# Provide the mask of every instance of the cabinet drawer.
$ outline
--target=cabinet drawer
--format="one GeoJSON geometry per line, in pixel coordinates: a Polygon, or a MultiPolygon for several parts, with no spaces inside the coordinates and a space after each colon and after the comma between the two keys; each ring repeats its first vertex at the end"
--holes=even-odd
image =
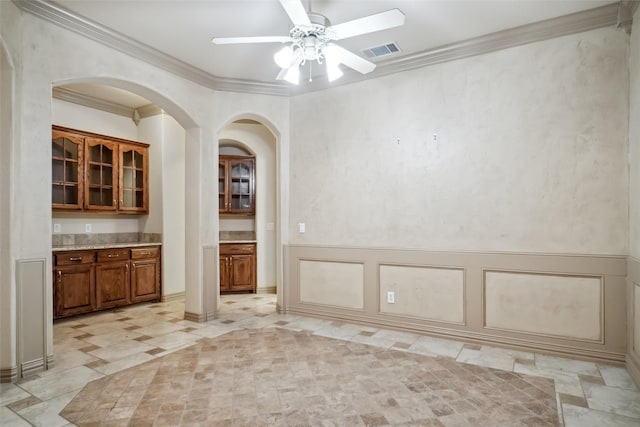
{"type": "Polygon", "coordinates": [[[255,251],[255,244],[220,244],[220,255],[246,254],[253,254],[255,251]]]}
{"type": "Polygon", "coordinates": [[[131,259],[136,260],[136,259],[155,258],[159,256],[159,247],[144,247],[140,248],[131,248],[131,259]]]}
{"type": "Polygon", "coordinates": [[[55,262],[57,266],[81,264],[93,263],[95,259],[95,252],[91,251],[92,252],[71,252],[59,253],[55,255],[55,262]]]}
{"type": "Polygon", "coordinates": [[[97,252],[97,262],[101,262],[120,261],[129,259],[129,248],[125,248],[121,249],[111,249],[97,252]]]}

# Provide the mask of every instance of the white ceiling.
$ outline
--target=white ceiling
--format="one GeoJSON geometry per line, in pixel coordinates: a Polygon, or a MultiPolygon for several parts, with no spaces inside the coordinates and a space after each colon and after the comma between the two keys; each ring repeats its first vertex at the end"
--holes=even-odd
{"type": "MultiPolygon", "coordinates": [[[[233,78],[272,83],[279,70],[272,57],[281,44],[225,45],[212,45],[211,37],[287,35],[291,25],[285,12],[277,0],[180,0],[57,0],[56,3],[78,15],[82,16],[218,77],[233,78]]],[[[405,26],[340,41],[341,45],[359,54],[361,49],[393,41],[403,49],[401,53],[380,59],[380,63],[483,35],[609,4],[614,1],[570,0],[503,0],[499,1],[473,0],[464,1],[448,0],[302,0],[306,9],[324,15],[335,24],[398,7],[406,16],[405,26]]]]}

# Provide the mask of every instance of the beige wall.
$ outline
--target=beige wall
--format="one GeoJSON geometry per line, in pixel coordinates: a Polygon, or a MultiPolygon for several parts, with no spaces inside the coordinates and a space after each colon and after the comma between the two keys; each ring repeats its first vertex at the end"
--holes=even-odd
{"type": "Polygon", "coordinates": [[[626,347],[625,288],[625,257],[597,256],[543,255],[511,253],[456,252],[293,245],[288,248],[289,280],[286,307],[290,312],[315,315],[385,327],[405,329],[450,338],[563,355],[570,355],[619,363],[624,360],[626,347]],[[386,301],[387,291],[394,291],[396,303],[391,304],[386,301]]]}
{"type": "Polygon", "coordinates": [[[448,337],[618,362],[624,359],[626,350],[625,285],[628,217],[627,131],[628,125],[628,34],[613,27],[563,37],[294,97],[291,102],[291,245],[288,251],[290,282],[286,307],[295,313],[307,313],[407,329],[448,337]],[[311,304],[302,296],[316,281],[303,273],[302,263],[320,261],[330,266],[361,259],[364,265],[364,306],[360,312],[338,308],[335,303],[311,304]],[[396,304],[386,303],[386,293],[396,290],[396,304]],[[306,233],[299,233],[297,223],[306,223],[306,233]]]}
{"type": "Polygon", "coordinates": [[[629,90],[629,195],[630,206],[629,215],[629,246],[628,273],[628,302],[627,306],[628,316],[628,338],[627,367],[638,385],[640,382],[640,7],[634,15],[634,25],[632,29],[629,52],[630,53],[629,66],[630,83],[629,90]]]}
{"type": "Polygon", "coordinates": [[[16,357],[12,350],[16,345],[15,314],[16,295],[15,284],[12,279],[12,261],[13,257],[10,236],[12,206],[10,194],[11,178],[10,174],[13,139],[12,128],[13,92],[14,86],[12,65],[4,44],[4,40],[0,36],[0,243],[0,323],[3,327],[0,334],[0,381],[8,381],[16,374],[16,357]]]}
{"type": "Polygon", "coordinates": [[[380,312],[399,315],[412,316],[428,320],[441,321],[463,324],[465,300],[464,291],[464,269],[457,269],[423,266],[380,265],[379,269],[380,295],[380,312]],[[388,303],[388,292],[393,292],[394,303],[388,303]]]}
{"type": "Polygon", "coordinates": [[[553,336],[599,342],[603,341],[602,321],[604,312],[602,277],[520,273],[499,271],[485,271],[484,280],[484,323],[486,328],[533,334],[544,336],[553,336]]]}
{"type": "Polygon", "coordinates": [[[437,250],[510,251],[625,255],[627,251],[627,119],[628,115],[627,34],[612,27],[563,37],[294,97],[291,101],[291,243],[437,250]],[[306,234],[297,233],[297,223],[306,223],[306,234]]]}

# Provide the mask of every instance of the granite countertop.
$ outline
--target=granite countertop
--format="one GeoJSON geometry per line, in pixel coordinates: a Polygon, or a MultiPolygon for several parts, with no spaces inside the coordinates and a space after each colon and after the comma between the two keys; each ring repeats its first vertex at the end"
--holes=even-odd
{"type": "Polygon", "coordinates": [[[156,246],[160,246],[163,244],[159,242],[134,242],[132,243],[106,243],[84,244],[53,246],[52,249],[53,252],[71,251],[88,250],[110,249],[115,248],[137,247],[156,246]]]}
{"type": "Polygon", "coordinates": [[[240,243],[256,243],[256,240],[254,239],[243,240],[231,239],[226,239],[224,240],[220,240],[220,244],[240,243]]]}

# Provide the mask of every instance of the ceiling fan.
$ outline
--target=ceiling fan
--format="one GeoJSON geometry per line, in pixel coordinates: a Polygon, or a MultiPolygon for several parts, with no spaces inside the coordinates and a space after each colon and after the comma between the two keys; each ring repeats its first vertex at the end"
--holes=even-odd
{"type": "Polygon", "coordinates": [[[282,69],[276,78],[295,84],[299,83],[300,67],[308,61],[316,61],[320,64],[326,63],[328,81],[333,81],[344,74],[338,65],[342,64],[363,74],[367,74],[375,69],[375,64],[332,42],[356,36],[387,29],[403,25],[405,16],[399,9],[394,9],[335,25],[331,25],[327,18],[319,14],[306,12],[301,0],[279,0],[294,25],[287,36],[227,37],[214,37],[211,41],[215,44],[261,43],[287,43],[287,45],[274,54],[274,60],[282,69]]]}

